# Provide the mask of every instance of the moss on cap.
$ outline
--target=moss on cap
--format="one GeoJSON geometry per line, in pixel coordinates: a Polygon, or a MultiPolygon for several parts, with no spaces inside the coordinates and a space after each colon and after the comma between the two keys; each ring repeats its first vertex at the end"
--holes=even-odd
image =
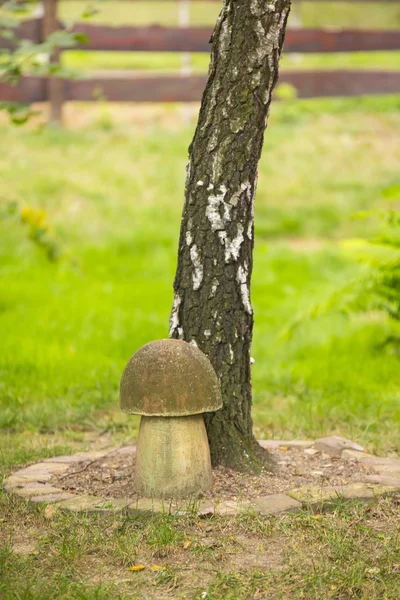
{"type": "Polygon", "coordinates": [[[138,350],[132,357],[127,364],[122,375],[120,387],[120,406],[125,413],[149,416],[184,416],[216,411],[222,407],[222,401],[219,383],[215,372],[208,358],[197,348],[181,340],[166,339],[151,342],[138,350]]]}

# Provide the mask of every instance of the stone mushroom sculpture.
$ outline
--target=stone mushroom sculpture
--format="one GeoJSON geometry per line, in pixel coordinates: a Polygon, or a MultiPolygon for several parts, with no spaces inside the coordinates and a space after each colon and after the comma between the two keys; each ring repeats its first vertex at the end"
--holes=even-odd
{"type": "Polygon", "coordinates": [[[216,374],[208,358],[196,347],[182,340],[164,339],[149,343],[138,350],[128,362],[122,375],[120,387],[120,406],[125,413],[141,415],[136,454],[135,487],[138,494],[145,497],[183,498],[197,496],[211,488],[212,476],[209,445],[202,413],[216,411],[222,407],[221,392],[216,374]]]}

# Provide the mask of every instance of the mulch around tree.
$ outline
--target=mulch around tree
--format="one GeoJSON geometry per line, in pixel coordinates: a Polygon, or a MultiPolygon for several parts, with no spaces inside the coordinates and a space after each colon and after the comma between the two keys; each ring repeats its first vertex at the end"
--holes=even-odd
{"type": "MultiPolygon", "coordinates": [[[[202,497],[214,500],[227,500],[254,499],[262,496],[286,492],[305,485],[324,486],[339,486],[363,480],[365,476],[373,473],[372,466],[350,461],[345,461],[314,450],[290,447],[269,450],[275,462],[275,472],[264,471],[258,475],[251,475],[234,471],[220,467],[213,469],[213,489],[202,497]]],[[[68,472],[52,477],[51,484],[68,492],[76,494],[88,494],[105,498],[132,498],[132,502],[136,501],[135,482],[135,457],[131,455],[123,455],[112,453],[90,464],[83,470],[78,464],[72,464],[68,472]]]]}

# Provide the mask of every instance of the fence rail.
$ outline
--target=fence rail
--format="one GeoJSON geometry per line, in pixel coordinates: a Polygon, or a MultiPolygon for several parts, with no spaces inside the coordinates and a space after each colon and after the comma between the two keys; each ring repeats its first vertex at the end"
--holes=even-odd
{"type": "MultiPolygon", "coordinates": [[[[125,26],[119,27],[79,23],[73,28],[73,32],[84,34],[88,39],[88,43],[77,46],[80,50],[105,51],[210,52],[211,27],[178,27],[154,25],[146,26],[125,26]]],[[[323,29],[313,28],[290,28],[287,32],[285,39],[285,53],[317,53],[395,50],[400,50],[400,30],[323,29]]],[[[43,34],[42,19],[34,19],[29,21],[25,21],[15,32],[18,39],[29,39],[35,43],[43,41],[43,34]]],[[[5,39],[2,47],[12,48],[12,43],[5,39]]],[[[56,27],[62,28],[63,24],[59,22],[56,27]]]]}
{"type": "MultiPolygon", "coordinates": [[[[76,80],[61,80],[63,101],[92,101],[104,98],[112,102],[186,102],[199,101],[206,84],[206,75],[176,76],[147,76],[139,75],[132,77],[127,76],[99,77],[76,80]]],[[[298,98],[373,95],[398,93],[400,89],[400,72],[342,70],[314,71],[286,71],[281,73],[279,81],[293,85],[297,89],[298,98]]],[[[48,100],[47,82],[46,78],[32,77],[23,77],[17,86],[9,86],[0,83],[0,96],[3,100],[11,102],[43,102],[48,100]]]]}
{"type": "MultiPolygon", "coordinates": [[[[60,121],[63,102],[73,100],[92,101],[100,97],[119,102],[161,102],[178,101],[187,102],[200,100],[206,81],[205,75],[152,75],[126,73],[125,77],[110,75],[70,81],[54,78],[24,77],[15,87],[0,82],[0,100],[6,101],[27,102],[49,101],[51,105],[51,120],[60,121]]],[[[129,26],[115,27],[78,23],[73,30],[87,35],[88,43],[77,47],[81,50],[167,52],[209,52],[212,29],[208,27],[175,27],[154,25],[145,27],[129,26]]],[[[356,70],[298,70],[281,72],[280,82],[289,83],[295,87],[300,98],[328,96],[350,96],[370,94],[400,93],[400,71],[356,70]]],[[[285,40],[284,53],[324,53],[391,50],[400,50],[400,30],[316,29],[289,28],[285,40]]],[[[42,17],[23,22],[16,30],[17,39],[27,39],[40,44],[49,34],[64,26],[57,19],[57,0],[43,0],[44,13],[42,17]]],[[[10,40],[0,38],[0,48],[13,47],[10,40]]],[[[382,0],[382,3],[400,3],[400,0],[382,0]]],[[[53,54],[52,60],[57,60],[62,49],[53,54]]],[[[356,0],[363,3],[377,0],[356,0]]],[[[336,2],[345,2],[350,0],[332,0],[336,2]]],[[[325,0],[305,0],[319,2],[325,0]]]]}

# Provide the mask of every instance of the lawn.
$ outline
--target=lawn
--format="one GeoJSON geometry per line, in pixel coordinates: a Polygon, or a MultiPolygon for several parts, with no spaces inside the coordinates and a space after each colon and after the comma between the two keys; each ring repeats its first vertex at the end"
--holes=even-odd
{"type": "MultiPolygon", "coordinates": [[[[0,123],[0,198],[1,204],[0,235],[0,468],[3,475],[25,462],[76,450],[135,439],[138,421],[119,412],[118,385],[121,370],[132,353],[146,341],[167,336],[182,201],[186,156],[195,122],[184,125],[181,107],[113,107],[100,103],[91,107],[67,107],[68,129],[43,127],[38,119],[23,129],[0,123]],[[20,222],[19,215],[35,215],[49,226],[49,236],[60,257],[49,262],[44,248],[30,240],[28,225],[20,222]],[[17,215],[8,212],[15,204],[17,215]]],[[[303,325],[290,339],[278,337],[293,315],[322,299],[361,269],[341,241],[372,234],[378,226],[375,220],[355,218],[357,212],[386,206],[385,192],[398,178],[400,158],[396,133],[400,124],[399,97],[369,99],[288,101],[273,106],[260,167],[256,209],[256,239],[252,294],[256,322],[254,344],[254,427],[258,438],[310,438],[331,432],[351,437],[376,452],[400,452],[400,374],[398,353],[381,345],[390,331],[390,324],[379,314],[348,319],[336,314],[303,325]]],[[[313,519],[307,512],[292,519],[257,521],[254,515],[232,520],[214,518],[206,525],[165,516],[158,521],[116,518],[103,523],[95,517],[45,518],[43,511],[12,502],[0,491],[0,596],[5,599],[88,598],[262,598],[268,589],[271,598],[398,599],[399,508],[386,500],[375,509],[337,506],[334,513],[313,519]],[[141,574],[126,569],[139,560],[148,567],[141,574]],[[149,569],[156,564],[163,567],[156,573],[149,569]]]]}

